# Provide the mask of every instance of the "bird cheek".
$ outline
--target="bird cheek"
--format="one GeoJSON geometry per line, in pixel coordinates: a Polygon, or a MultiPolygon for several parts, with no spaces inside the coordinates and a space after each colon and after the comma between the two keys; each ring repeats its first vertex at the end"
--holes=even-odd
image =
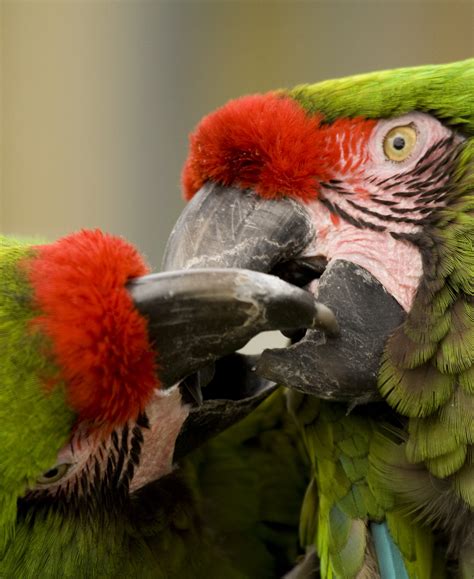
{"type": "MultiPolygon", "coordinates": [[[[304,251],[304,256],[322,256],[327,260],[328,265],[337,260],[342,260],[355,264],[368,271],[401,306],[406,312],[410,309],[423,272],[423,266],[420,251],[412,244],[402,240],[394,238],[389,231],[378,231],[368,228],[357,227],[342,219],[336,224],[332,223],[331,212],[321,203],[317,201],[307,207],[310,213],[315,233],[313,240],[304,251]]],[[[316,285],[310,289],[314,292],[316,285]]]]}

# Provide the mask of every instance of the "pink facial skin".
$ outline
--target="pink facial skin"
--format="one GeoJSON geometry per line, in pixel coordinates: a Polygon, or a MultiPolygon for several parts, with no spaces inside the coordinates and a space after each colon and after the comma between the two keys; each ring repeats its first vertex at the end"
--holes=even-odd
{"type": "MultiPolygon", "coordinates": [[[[135,470],[134,475],[130,482],[129,492],[134,492],[143,486],[168,474],[173,470],[173,456],[176,439],[182,426],[188,415],[190,407],[182,404],[180,390],[176,386],[167,390],[156,390],[153,397],[146,410],[149,422],[149,428],[142,428],[143,440],[139,466],[135,470]]],[[[75,434],[73,438],[58,454],[56,466],[65,464],[69,465],[67,471],[62,478],[49,484],[38,484],[32,491],[49,491],[52,495],[62,488],[69,489],[74,487],[78,479],[86,470],[91,481],[94,476],[95,459],[98,460],[101,471],[105,471],[107,460],[113,444],[110,437],[105,441],[92,435],[87,435],[79,429],[75,434]]],[[[133,425],[129,429],[127,445],[131,446],[133,425]]],[[[82,485],[77,485],[77,493],[82,493],[82,485]]],[[[122,429],[117,429],[119,440],[122,436],[122,429]]]]}
{"type": "MultiPolygon", "coordinates": [[[[412,234],[420,231],[423,227],[418,223],[388,222],[383,216],[416,216],[416,204],[420,205],[418,197],[397,197],[397,193],[410,191],[410,174],[425,155],[434,144],[451,136],[453,132],[429,114],[414,112],[397,118],[379,121],[375,126],[365,147],[355,146],[351,153],[363,161],[352,174],[335,172],[332,179],[339,180],[347,193],[345,194],[321,184],[321,195],[332,204],[337,206],[353,218],[387,228],[383,232],[364,227],[360,228],[341,218],[335,218],[319,198],[308,205],[316,230],[315,242],[303,252],[307,256],[322,255],[328,260],[342,259],[354,262],[367,270],[382,283],[385,288],[406,311],[410,310],[422,273],[422,260],[418,248],[407,240],[395,239],[390,233],[412,234]],[[384,153],[384,138],[393,127],[411,125],[417,132],[416,144],[410,156],[402,162],[391,161],[384,153]],[[386,189],[382,181],[391,186],[386,189]],[[361,209],[356,208],[352,203],[356,203],[361,209]]],[[[427,200],[423,207],[434,208],[440,201],[427,200]]],[[[437,186],[445,185],[449,177],[446,173],[438,180],[437,186]]],[[[463,137],[455,136],[454,144],[461,142],[463,137]]],[[[342,134],[340,149],[343,155],[342,140],[347,136],[342,134]]],[[[426,181],[431,177],[426,170],[426,181]]],[[[422,171],[420,179],[425,177],[422,171]]]]}

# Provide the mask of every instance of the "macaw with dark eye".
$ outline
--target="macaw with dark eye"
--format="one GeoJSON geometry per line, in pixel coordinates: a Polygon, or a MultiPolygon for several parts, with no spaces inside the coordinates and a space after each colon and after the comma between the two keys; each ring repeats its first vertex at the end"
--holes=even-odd
{"type": "Polygon", "coordinates": [[[204,119],[190,137],[190,152],[183,174],[184,193],[190,201],[169,240],[164,268],[236,267],[270,273],[308,290],[335,312],[342,334],[334,338],[315,329],[292,332],[290,348],[264,351],[256,365],[256,374],[289,387],[289,411],[296,417],[311,463],[311,478],[302,507],[300,530],[302,545],[317,551],[322,577],[432,578],[457,570],[466,579],[474,574],[474,60],[450,64],[378,72],[234,100],[204,119]]]}
{"type": "Polygon", "coordinates": [[[288,570],[297,553],[298,496],[305,490],[295,426],[284,415],[281,396],[272,395],[260,410],[226,432],[222,432],[244,417],[276,388],[266,380],[251,375],[250,366],[223,381],[216,370],[217,386],[210,384],[203,400],[198,379],[204,379],[205,371],[194,372],[240,347],[261,330],[333,324],[331,313],[318,305],[309,293],[262,273],[238,270],[205,270],[150,275],[139,253],[124,240],[96,231],[82,231],[49,244],[33,244],[0,237],[0,578],[92,577],[217,578],[273,577],[288,570]],[[219,508],[225,497],[230,508],[219,508]]]}

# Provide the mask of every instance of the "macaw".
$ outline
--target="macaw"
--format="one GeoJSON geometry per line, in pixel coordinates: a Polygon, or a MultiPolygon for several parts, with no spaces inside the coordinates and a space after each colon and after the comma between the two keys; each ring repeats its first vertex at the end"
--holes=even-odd
{"type": "Polygon", "coordinates": [[[81,231],[49,244],[0,237],[0,578],[98,577],[217,578],[272,577],[288,569],[297,552],[298,488],[304,491],[297,435],[282,409],[282,400],[270,382],[256,376],[240,381],[236,379],[207,375],[208,390],[202,399],[201,382],[211,361],[236,351],[255,334],[266,329],[324,326],[334,324],[334,317],[306,291],[262,273],[230,269],[147,274],[148,268],[136,249],[122,239],[96,231],[81,231]],[[261,411],[243,419],[270,394],[261,411]],[[271,442],[282,438],[284,447],[271,442]],[[217,508],[226,499],[227,508],[217,508]]]}
{"type": "Polygon", "coordinates": [[[255,364],[256,374],[288,387],[288,409],[298,423],[311,466],[310,480],[302,506],[300,528],[301,545],[309,550],[307,570],[313,568],[316,551],[322,578],[434,578],[455,572],[466,578],[474,576],[474,65],[473,59],[456,63],[382,71],[238,98],[205,117],[190,136],[190,152],[183,171],[183,189],[189,202],[170,236],[164,262],[165,269],[220,267],[242,268],[268,273],[306,289],[336,313],[340,336],[311,329],[290,332],[292,346],[264,351],[255,364]]]}

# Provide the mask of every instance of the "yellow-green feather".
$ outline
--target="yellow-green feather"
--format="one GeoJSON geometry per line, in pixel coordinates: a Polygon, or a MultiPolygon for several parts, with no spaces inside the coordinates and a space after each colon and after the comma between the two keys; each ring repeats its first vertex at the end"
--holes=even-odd
{"type": "Polygon", "coordinates": [[[357,411],[347,414],[344,405],[324,401],[292,391],[287,393],[289,410],[299,425],[311,465],[311,481],[308,486],[301,510],[300,525],[300,539],[303,546],[314,545],[320,558],[321,578],[338,578],[373,577],[376,572],[376,565],[372,552],[369,522],[384,521],[391,510],[389,527],[400,550],[411,577],[428,578],[433,558],[432,537],[430,531],[418,524],[407,514],[394,511],[393,493],[388,492],[371,460],[372,446],[384,428],[383,421],[379,424],[377,420],[357,411]],[[409,549],[407,545],[416,540],[416,544],[409,549]]]}
{"type": "Polygon", "coordinates": [[[432,257],[435,279],[431,278],[423,280],[407,320],[388,341],[379,376],[379,387],[387,402],[398,412],[410,418],[405,454],[410,462],[423,464],[433,476],[443,479],[449,478],[451,487],[470,508],[474,508],[471,485],[466,484],[469,467],[466,462],[468,447],[474,443],[474,220],[474,138],[469,138],[463,144],[454,173],[447,206],[440,211],[436,221],[427,233],[436,242],[432,257]]]}
{"type": "Polygon", "coordinates": [[[431,65],[373,72],[340,79],[330,80],[311,85],[301,85],[288,92],[310,113],[322,113],[329,122],[339,118],[352,117],[378,118],[398,116],[415,110],[429,112],[448,124],[460,127],[466,134],[474,134],[474,114],[472,100],[474,81],[474,59],[442,65],[431,65]]]}
{"type": "Polygon", "coordinates": [[[17,498],[22,495],[27,487],[35,484],[37,475],[55,464],[57,453],[67,439],[74,417],[65,404],[64,390],[59,387],[47,392],[43,384],[55,370],[50,360],[43,355],[45,344],[43,338],[31,329],[30,322],[35,313],[30,289],[21,263],[35,254],[27,243],[9,238],[0,237],[0,446],[2,453],[0,464],[0,554],[6,546],[14,531],[17,498]]]}

